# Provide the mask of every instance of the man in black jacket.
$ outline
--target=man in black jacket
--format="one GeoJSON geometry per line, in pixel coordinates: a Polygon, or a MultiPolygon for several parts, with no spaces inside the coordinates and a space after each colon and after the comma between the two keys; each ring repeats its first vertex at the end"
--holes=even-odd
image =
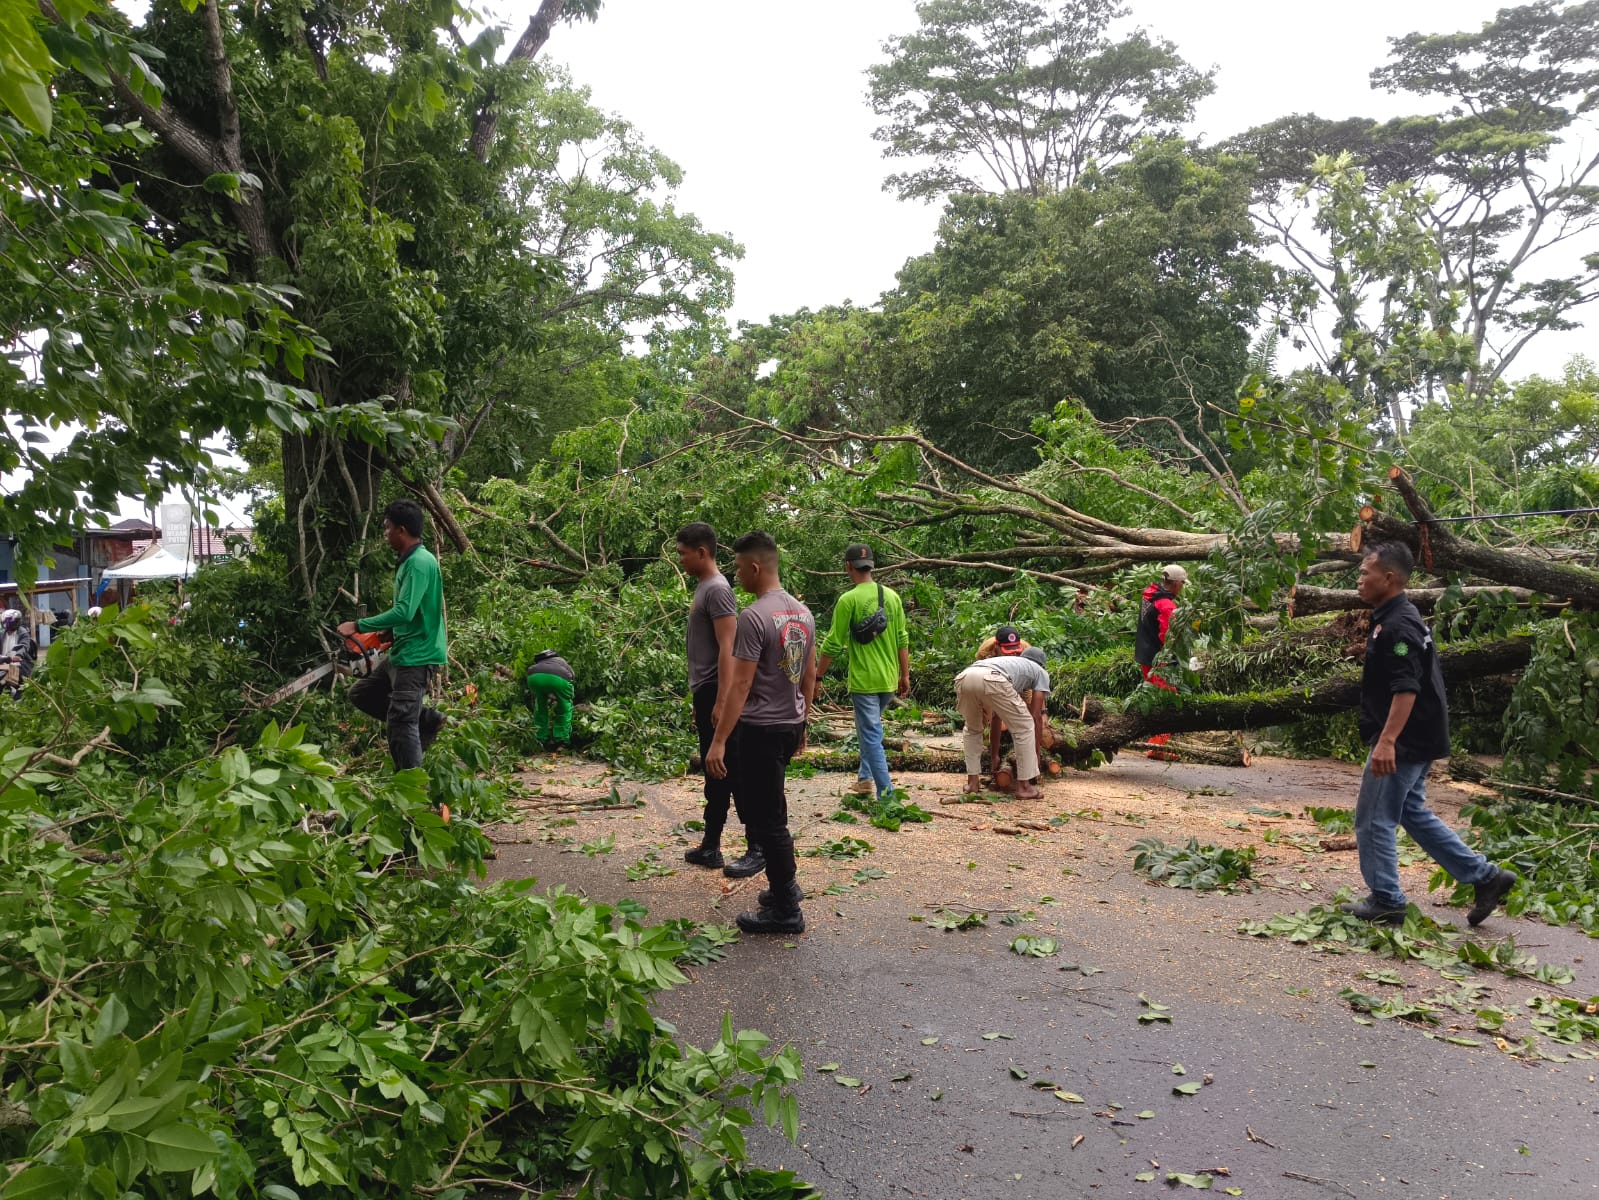
{"type": "Polygon", "coordinates": [[[1362,561],[1358,585],[1359,597],[1372,606],[1371,630],[1366,646],[1362,680],[1361,735],[1371,748],[1355,809],[1355,828],[1360,868],[1371,895],[1344,909],[1366,920],[1398,925],[1405,917],[1407,901],[1398,875],[1397,830],[1400,826],[1458,882],[1475,885],[1475,900],[1467,919],[1473,927],[1485,920],[1518,880],[1513,872],[1499,869],[1468,846],[1426,804],[1425,780],[1432,760],[1450,755],[1447,705],[1440,666],[1431,633],[1404,591],[1414,564],[1412,554],[1404,544],[1391,543],[1374,547],[1362,561]]]}

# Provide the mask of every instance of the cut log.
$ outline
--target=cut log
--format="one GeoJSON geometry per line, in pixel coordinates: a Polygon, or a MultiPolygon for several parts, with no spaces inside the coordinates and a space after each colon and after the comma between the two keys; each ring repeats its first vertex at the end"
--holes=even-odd
{"type": "MultiPolygon", "coordinates": [[[[1205,695],[1184,697],[1161,695],[1166,701],[1150,711],[1108,714],[1098,721],[1079,727],[1074,747],[1068,738],[1056,751],[1065,762],[1084,762],[1096,752],[1110,753],[1159,733],[1179,733],[1212,730],[1244,730],[1291,724],[1309,717],[1327,715],[1359,707],[1360,681],[1358,673],[1339,673],[1308,689],[1290,689],[1244,696],[1205,695]]],[[[1531,658],[1531,638],[1517,637],[1440,653],[1440,664],[1447,683],[1457,683],[1523,669],[1531,658]]]]}
{"type": "Polygon", "coordinates": [[[1320,839],[1320,846],[1323,851],[1336,852],[1357,850],[1356,836],[1351,835],[1333,835],[1320,839]]]}
{"type": "MultiPolygon", "coordinates": [[[[1324,588],[1302,583],[1292,588],[1288,595],[1287,609],[1289,617],[1300,617],[1329,612],[1348,611],[1370,608],[1354,590],[1324,588]]],[[[1558,609],[1564,606],[1554,601],[1544,602],[1529,589],[1515,587],[1472,586],[1459,589],[1462,600],[1469,601],[1482,597],[1507,599],[1524,606],[1540,601],[1549,609],[1558,609]]],[[[1431,614],[1448,589],[1442,588],[1411,588],[1405,593],[1420,612],[1431,614]]]]}
{"type": "Polygon", "coordinates": [[[1450,778],[1455,780],[1481,784],[1491,782],[1492,771],[1487,765],[1466,754],[1456,754],[1451,756],[1447,763],[1447,771],[1450,778]]]}

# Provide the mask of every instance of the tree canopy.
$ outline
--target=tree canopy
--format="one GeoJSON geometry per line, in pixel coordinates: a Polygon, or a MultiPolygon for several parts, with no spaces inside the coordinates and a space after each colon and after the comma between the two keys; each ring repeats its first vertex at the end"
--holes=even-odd
{"type": "Polygon", "coordinates": [[[887,157],[928,161],[889,178],[884,185],[904,198],[936,200],[953,191],[1021,191],[1037,196],[1075,184],[1091,166],[1108,167],[1126,158],[1141,139],[1174,136],[1192,115],[1195,103],[1213,90],[1212,74],[1198,71],[1183,60],[1172,43],[1137,29],[1114,41],[1109,29],[1130,11],[1115,0],[1074,0],[1050,5],[1017,0],[927,0],[916,7],[920,28],[885,42],[886,61],[869,69],[870,97],[874,112],[886,122],[875,131],[887,157]]]}

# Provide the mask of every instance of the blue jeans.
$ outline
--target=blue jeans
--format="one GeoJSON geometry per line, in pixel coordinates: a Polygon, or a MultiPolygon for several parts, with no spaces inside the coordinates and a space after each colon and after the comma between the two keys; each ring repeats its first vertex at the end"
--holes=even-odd
{"type": "Polygon", "coordinates": [[[851,693],[861,760],[858,779],[873,779],[879,797],[892,789],[886,755],[883,745],[883,726],[882,715],[893,699],[893,693],[851,693]]]}
{"type": "Polygon", "coordinates": [[[1372,773],[1368,759],[1357,800],[1354,821],[1361,873],[1373,898],[1386,907],[1403,908],[1407,902],[1398,874],[1397,829],[1402,826],[1414,841],[1459,883],[1476,884],[1494,877],[1498,869],[1482,855],[1468,847],[1446,823],[1426,806],[1425,780],[1431,762],[1397,762],[1395,773],[1380,778],[1372,773]]]}

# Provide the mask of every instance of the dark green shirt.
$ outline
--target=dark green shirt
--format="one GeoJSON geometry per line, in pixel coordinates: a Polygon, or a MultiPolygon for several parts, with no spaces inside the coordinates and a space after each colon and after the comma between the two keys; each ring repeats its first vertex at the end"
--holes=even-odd
{"type": "Polygon", "coordinates": [[[436,557],[420,542],[402,555],[396,567],[392,606],[384,612],[358,620],[356,625],[359,632],[393,631],[393,644],[388,659],[396,666],[445,665],[447,658],[441,573],[436,557]]]}

